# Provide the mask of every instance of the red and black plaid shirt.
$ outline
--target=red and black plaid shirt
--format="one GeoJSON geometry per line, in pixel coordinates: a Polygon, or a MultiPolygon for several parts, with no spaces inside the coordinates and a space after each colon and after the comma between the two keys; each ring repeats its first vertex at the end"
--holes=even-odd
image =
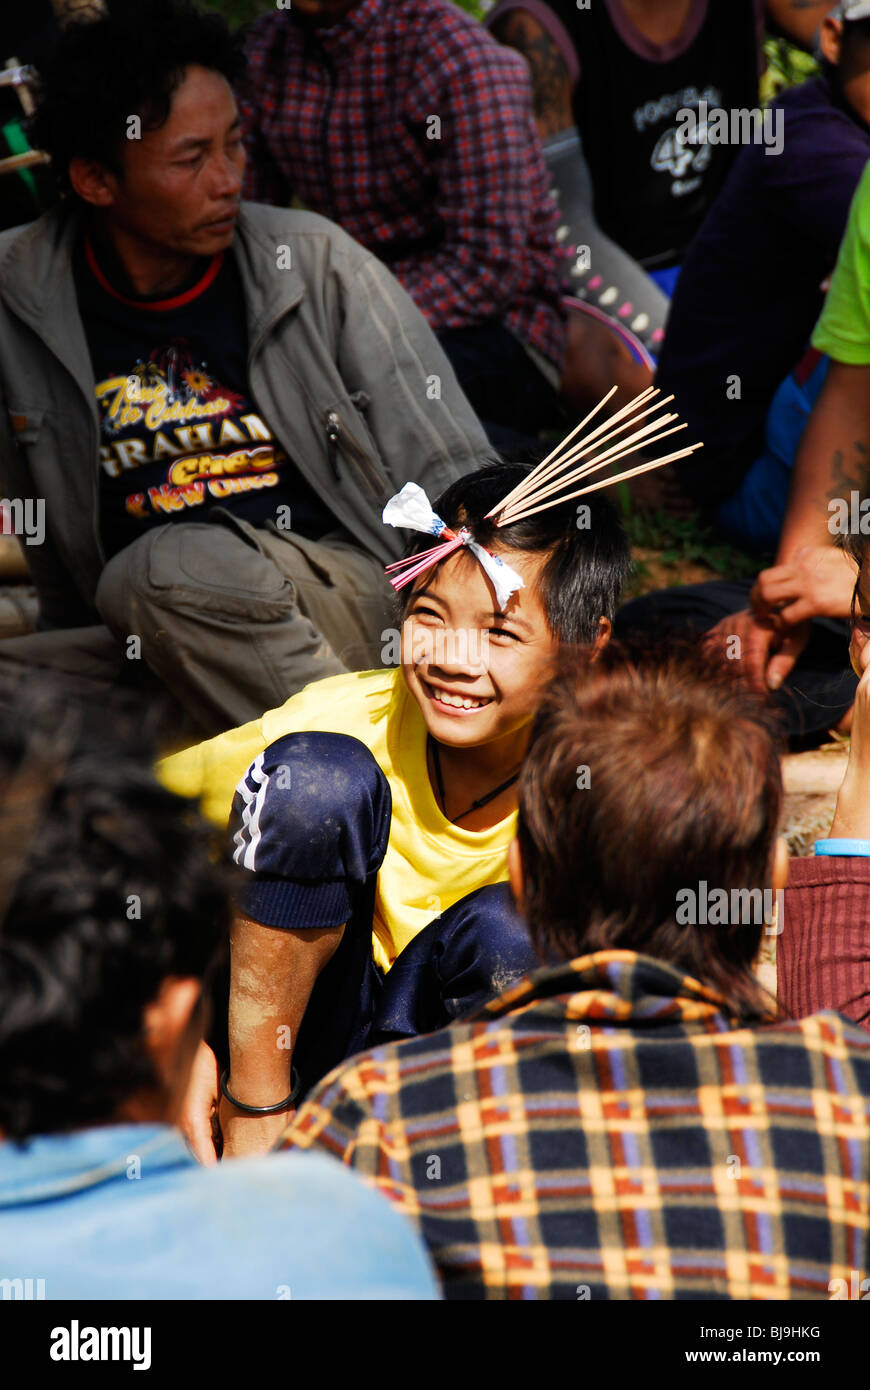
{"type": "Polygon", "coordinates": [[[528,69],[522,57],[497,44],[478,23],[447,0],[362,0],[337,25],[315,30],[298,21],[291,10],[263,17],[252,26],[247,46],[251,81],[241,103],[249,156],[245,194],[255,200],[286,205],[294,195],[311,209],[333,219],[389,266],[437,331],[497,320],[560,367],[564,357],[565,329],[559,305],[556,212],[534,122],[528,69]]]}

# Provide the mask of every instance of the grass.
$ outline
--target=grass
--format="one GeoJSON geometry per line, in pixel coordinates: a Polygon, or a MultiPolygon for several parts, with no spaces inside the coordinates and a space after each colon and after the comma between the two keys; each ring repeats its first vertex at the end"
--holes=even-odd
{"type": "Polygon", "coordinates": [[[700,566],[710,571],[710,578],[744,579],[755,576],[769,561],[769,557],[749,555],[724,541],[713,529],[703,524],[697,514],[684,518],[674,517],[662,511],[650,513],[638,511],[622,496],[623,521],[631,546],[635,564],[626,597],[635,597],[655,587],[668,587],[698,580],[695,568],[700,566]]]}

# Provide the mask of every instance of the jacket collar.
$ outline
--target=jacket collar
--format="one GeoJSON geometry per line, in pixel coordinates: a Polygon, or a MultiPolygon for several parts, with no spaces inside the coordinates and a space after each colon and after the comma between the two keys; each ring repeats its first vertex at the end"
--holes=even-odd
{"type": "Polygon", "coordinates": [[[15,315],[31,328],[69,370],[91,402],[93,382],[89,369],[90,357],[77,302],[72,267],[73,250],[82,224],[82,212],[74,205],[60,204],[36,220],[15,237],[0,266],[0,296],[15,315]]]}
{"type": "MultiPolygon", "coordinates": [[[[253,352],[255,344],[271,325],[277,322],[305,296],[305,281],[297,269],[289,228],[285,233],[288,239],[286,247],[263,229],[251,216],[253,205],[243,203],[232,248],[242,281],[248,317],[249,351],[253,352]],[[279,253],[289,250],[290,266],[276,271],[279,253]]],[[[287,219],[290,215],[284,210],[278,210],[276,219],[287,219]]]]}
{"type": "Polygon", "coordinates": [[[631,951],[605,950],[536,971],[487,1004],[476,1017],[499,1017],[540,1001],[557,999],[559,1008],[569,1019],[585,1019],[600,1026],[653,1026],[665,1023],[705,1023],[719,1015],[723,1027],[732,1026],[733,1012],[723,997],[697,980],[664,963],[631,951]]]}
{"type": "Polygon", "coordinates": [[[179,1132],[172,1126],[160,1124],[126,1124],[93,1128],[75,1132],[34,1136],[20,1143],[10,1140],[0,1143],[0,1209],[66,1196],[126,1176],[133,1155],[139,1160],[141,1174],[153,1175],[156,1170],[196,1165],[179,1132]]]}

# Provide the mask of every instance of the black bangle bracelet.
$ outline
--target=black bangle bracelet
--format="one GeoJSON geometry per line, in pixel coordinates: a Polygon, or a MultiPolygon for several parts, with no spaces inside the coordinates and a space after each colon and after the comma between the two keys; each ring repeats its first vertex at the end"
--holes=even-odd
{"type": "Polygon", "coordinates": [[[227,1085],[227,1069],[222,1072],[220,1078],[220,1088],[223,1095],[231,1105],[246,1114],[257,1115],[268,1115],[280,1112],[290,1107],[295,1100],[301,1086],[301,1082],[295,1068],[291,1068],[291,1093],[284,1101],[268,1106],[252,1106],[244,1103],[235,1098],[229,1091],[227,1085]]]}

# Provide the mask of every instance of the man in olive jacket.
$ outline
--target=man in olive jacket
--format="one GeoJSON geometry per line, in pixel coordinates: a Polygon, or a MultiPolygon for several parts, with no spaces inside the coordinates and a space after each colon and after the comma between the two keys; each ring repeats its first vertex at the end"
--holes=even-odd
{"type": "Polygon", "coordinates": [[[486,438],[424,318],[388,271],[335,225],[314,214],[239,203],[244,156],[231,84],[239,78],[239,53],[220,22],[177,0],[146,0],[111,17],[69,26],[45,75],[33,139],[49,152],[66,196],[58,208],[0,239],[0,491],[26,554],[40,598],[39,632],[0,643],[0,698],[38,666],[61,672],[71,688],[94,689],[123,680],[167,687],[200,731],[215,732],[257,716],[312,680],[377,664],[391,606],[382,568],[401,552],[401,536],[379,520],[384,502],[411,478],[434,496],[488,453],[486,438]]]}

